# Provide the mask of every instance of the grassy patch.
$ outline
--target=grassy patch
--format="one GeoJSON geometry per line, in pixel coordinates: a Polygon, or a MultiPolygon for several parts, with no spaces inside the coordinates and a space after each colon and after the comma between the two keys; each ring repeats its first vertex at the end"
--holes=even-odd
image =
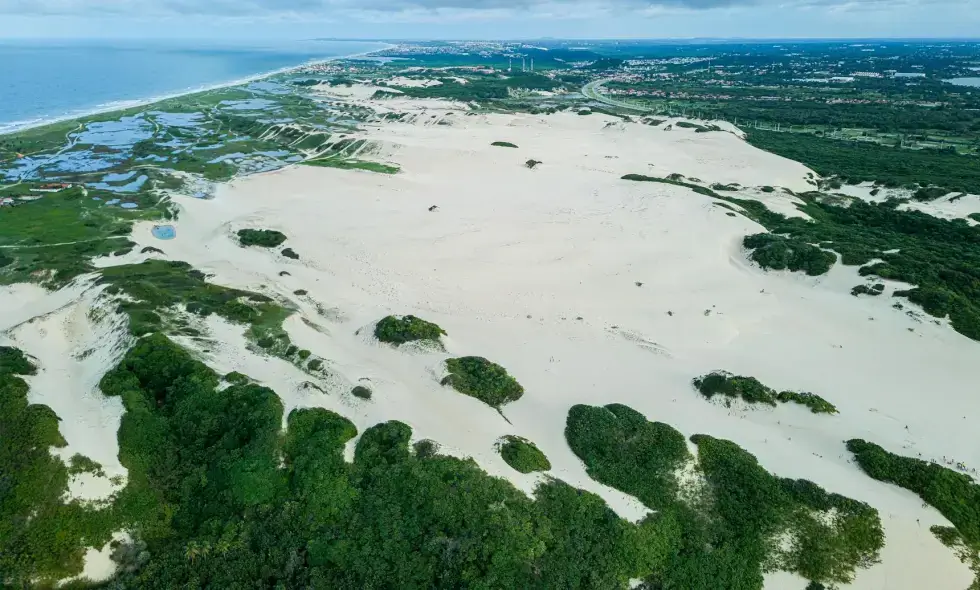
{"type": "Polygon", "coordinates": [[[808,407],[812,413],[821,413],[834,414],[838,413],[836,407],[818,395],[812,393],[788,391],[779,392],[763,384],[753,377],[736,376],[726,372],[713,372],[692,380],[696,390],[709,400],[718,394],[731,399],[740,399],[752,404],[759,403],[776,406],[777,402],[788,403],[797,403],[808,407]]]}
{"type": "Polygon", "coordinates": [[[534,443],[521,437],[509,435],[504,437],[498,444],[498,449],[505,462],[517,471],[525,474],[538,471],[547,471],[551,469],[551,464],[543,452],[538,449],[534,443]]]}
{"type": "Polygon", "coordinates": [[[877,283],[870,286],[864,284],[855,286],[851,290],[851,295],[856,296],[863,295],[876,296],[880,295],[884,290],[884,285],[881,283],[877,283]]]}
{"type": "Polygon", "coordinates": [[[374,334],[379,341],[389,343],[397,346],[409,342],[423,340],[430,340],[438,343],[441,336],[447,334],[442,328],[435,324],[410,315],[400,317],[387,316],[378,322],[375,327],[374,334]]]}
{"type": "Polygon", "coordinates": [[[363,170],[371,172],[387,174],[396,174],[401,170],[398,166],[363,160],[331,156],[331,157],[311,159],[300,163],[311,166],[335,168],[350,170],[363,170]]]}
{"type": "Polygon", "coordinates": [[[240,229],[237,233],[241,246],[257,246],[271,248],[281,245],[287,238],[285,234],[276,230],[260,229],[240,229]]]}
{"type": "Polygon", "coordinates": [[[499,410],[502,405],[518,400],[524,395],[524,389],[504,368],[481,357],[470,356],[466,357],[447,359],[446,364],[449,373],[442,381],[442,385],[449,385],[461,393],[474,397],[499,410]]]}
{"type": "Polygon", "coordinates": [[[489,145],[498,147],[519,148],[516,144],[510,142],[504,141],[494,141],[489,145]]]}

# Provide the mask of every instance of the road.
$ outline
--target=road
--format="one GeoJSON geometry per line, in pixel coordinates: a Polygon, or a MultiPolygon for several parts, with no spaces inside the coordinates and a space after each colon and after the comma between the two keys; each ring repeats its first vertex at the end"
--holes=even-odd
{"type": "Polygon", "coordinates": [[[612,106],[634,110],[642,112],[648,112],[653,109],[613,99],[601,93],[602,85],[612,80],[612,78],[606,78],[592,81],[584,85],[581,90],[581,93],[588,98],[612,106]]]}

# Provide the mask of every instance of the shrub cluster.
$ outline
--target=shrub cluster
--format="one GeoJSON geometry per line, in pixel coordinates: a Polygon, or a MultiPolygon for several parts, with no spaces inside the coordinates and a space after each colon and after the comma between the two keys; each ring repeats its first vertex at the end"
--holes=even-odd
{"type": "Polygon", "coordinates": [[[448,385],[460,392],[480,400],[492,407],[499,409],[502,405],[520,399],[524,393],[523,387],[500,366],[481,357],[470,356],[448,359],[445,364],[449,373],[442,381],[442,385],[448,385]]]}
{"type": "Polygon", "coordinates": [[[507,435],[498,444],[498,449],[505,462],[517,471],[525,474],[537,471],[547,471],[551,469],[551,465],[545,454],[532,442],[522,437],[507,435]]]}
{"type": "Polygon", "coordinates": [[[818,395],[806,392],[783,391],[778,393],[773,389],[763,384],[754,377],[737,376],[723,371],[715,371],[693,380],[693,385],[701,394],[710,399],[716,395],[722,395],[731,398],[740,398],[749,403],[762,403],[776,407],[777,402],[785,403],[792,402],[806,406],[814,413],[838,414],[835,406],[818,395]]]}
{"type": "Polygon", "coordinates": [[[258,229],[240,229],[237,233],[241,246],[258,246],[271,248],[279,246],[287,240],[286,235],[276,230],[258,229]]]}
{"type": "Polygon", "coordinates": [[[397,346],[409,342],[421,340],[430,340],[438,342],[441,336],[446,335],[445,331],[436,324],[421,319],[412,315],[408,315],[400,317],[387,316],[378,322],[375,327],[374,334],[379,341],[393,344],[397,346]]]}
{"type": "Polygon", "coordinates": [[[682,434],[665,424],[647,421],[643,415],[625,406],[613,405],[604,407],[574,406],[569,413],[565,434],[570,446],[594,479],[640,499],[654,513],[641,524],[652,532],[649,541],[660,557],[644,581],[647,588],[683,588],[687,590],[713,590],[719,588],[762,589],[764,571],[781,570],[792,572],[818,584],[834,585],[851,582],[857,569],[875,564],[884,540],[878,512],[866,504],[828,492],[810,481],[779,478],[761,467],[755,457],[731,442],[697,434],[690,439],[698,446],[697,461],[707,486],[681,490],[676,476],[680,469],[693,461],[682,434]],[[797,540],[789,547],[780,547],[771,541],[782,536],[797,540]]]}
{"type": "Polygon", "coordinates": [[[743,245],[752,251],[749,257],[765,269],[802,271],[811,276],[817,276],[828,272],[836,261],[836,256],[832,253],[802,241],[768,233],[762,233],[746,236],[743,240],[743,245]]]}

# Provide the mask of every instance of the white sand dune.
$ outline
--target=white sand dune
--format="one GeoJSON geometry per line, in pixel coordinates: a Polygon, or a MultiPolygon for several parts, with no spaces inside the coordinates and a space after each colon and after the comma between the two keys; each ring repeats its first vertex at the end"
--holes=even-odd
{"type": "MultiPolygon", "coordinates": [[[[928,525],[947,522],[911,493],[868,479],[851,461],[842,441],[862,437],[907,455],[980,465],[972,419],[980,410],[980,398],[965,394],[978,345],[945,326],[892,308],[888,298],[854,298],[849,287],[864,282],[854,268],[836,267],[823,278],[764,272],[748,262],[740,246],[742,237],[763,228],[680,186],[620,180],[622,174],[683,175],[704,182],[810,190],[805,166],[753,148],[731,133],[665,130],[604,116],[472,114],[449,103],[391,99],[384,106],[427,115],[371,127],[358,136],[372,141],[377,156],[402,166],[398,175],[299,166],[241,179],[219,189],[214,200],[181,199],[176,239],[162,243],[150,236],[151,223],[137,224],[132,238],[213,275],[216,283],[265,292],[293,301],[299,311],[284,325],[295,343],[328,360],[329,379],[313,378],[287,362],[254,353],[243,341],[242,328],[213,317],[203,323],[213,342],[184,341],[221,372],[240,371],[277,390],[287,408],[324,406],[351,418],[361,430],[381,420],[399,419],[413,426],[415,438],[434,438],[448,453],[473,457],[485,469],[531,491],[537,478],[510,470],[493,448],[504,433],[529,437],[549,456],[556,477],[601,494],[622,516],[636,520],[646,512],[637,501],[591,480],[564,440],[565,417],[571,405],[623,403],[685,432],[731,439],[755,454],[766,468],[783,477],[805,478],[879,508],[888,537],[881,564],[859,573],[852,587],[872,590],[962,590],[972,579],[969,570],[928,532],[928,525]],[[691,387],[691,379],[716,368],[754,376],[774,388],[814,391],[838,406],[839,416],[818,416],[794,406],[765,410],[730,409],[705,402],[691,387]],[[526,387],[525,397],[498,412],[439,384],[446,357],[479,354],[503,365],[526,387]],[[437,323],[447,330],[446,352],[396,349],[371,340],[372,324],[387,314],[410,313],[437,323]],[[286,259],[273,250],[238,247],[233,234],[244,226],[282,230],[301,259],[286,259]],[[348,395],[357,382],[375,390],[370,402],[348,395]],[[493,141],[514,142],[518,149],[490,146],[493,141]],[[431,124],[431,117],[452,119],[452,125],[431,124]],[[524,165],[528,158],[542,162],[532,170],[524,165]]],[[[13,331],[15,341],[41,360],[42,375],[56,390],[44,398],[65,420],[62,429],[73,448],[86,444],[68,426],[78,416],[106,416],[104,438],[84,451],[110,468],[116,410],[92,406],[86,397],[111,359],[73,360],[71,353],[100,334],[70,307],[13,331]],[[44,344],[30,331],[44,328],[44,344]]],[[[58,309],[79,296],[78,291],[29,302],[32,286],[1,290],[2,301],[17,301],[0,314],[6,328],[58,309]]],[[[775,210],[793,214],[791,195],[748,188],[738,196],[759,199],[775,210]]],[[[766,587],[801,589],[804,583],[791,575],[772,575],[766,587]]],[[[362,102],[372,94],[356,87],[349,95],[362,102]]]]}
{"type": "MultiPolygon", "coordinates": [[[[758,456],[764,467],[781,476],[810,479],[830,490],[865,501],[880,509],[888,537],[882,564],[859,573],[854,589],[960,589],[970,584],[971,572],[931,535],[927,526],[946,521],[912,494],[869,479],[851,461],[842,440],[864,437],[903,454],[980,464],[971,418],[980,410],[980,398],[963,395],[978,345],[948,328],[892,309],[888,297],[857,299],[848,290],[863,281],[852,268],[838,267],[822,278],[763,272],[745,260],[740,238],[763,228],[682,187],[619,180],[625,172],[662,176],[676,172],[705,181],[808,190],[806,167],[752,148],[730,133],[669,132],[600,116],[458,115],[454,126],[393,123],[370,129],[364,137],[378,144],[380,155],[403,166],[399,175],[298,167],[236,181],[211,201],[183,200],[177,239],[167,243],[167,254],[215,275],[215,282],[251,289],[267,288],[294,301],[315,330],[295,316],[285,324],[294,342],[327,359],[335,379],[320,392],[300,387],[309,377],[288,363],[256,356],[239,343],[241,329],[213,320],[209,326],[218,343],[209,351],[216,366],[249,374],[279,391],[288,407],[325,406],[352,418],[360,429],[382,420],[399,419],[413,426],[417,438],[435,438],[450,453],[474,457],[485,469],[530,490],[535,479],[511,471],[494,452],[493,444],[502,434],[517,434],[535,441],[554,463],[553,475],[602,494],[624,517],[639,518],[645,511],[635,501],[590,480],[562,436],[567,410],[573,404],[625,403],[688,434],[705,433],[733,440],[758,456]],[[815,416],[795,406],[763,411],[731,410],[707,403],[691,389],[690,379],[716,368],[754,376],[775,388],[814,391],[839,406],[840,416],[815,416]],[[503,408],[510,425],[489,407],[438,385],[443,358],[470,354],[484,356],[505,366],[528,390],[524,398],[503,408]],[[388,314],[414,313],[447,329],[447,352],[408,352],[381,345],[356,332],[388,314]],[[243,226],[282,230],[301,259],[293,262],[269,250],[239,248],[231,234],[243,226]],[[376,393],[370,403],[354,399],[346,390],[357,382],[369,383],[376,393]],[[497,140],[514,142],[519,149],[490,147],[497,140]],[[522,164],[530,157],[543,162],[531,171],[522,164]],[[336,311],[319,315],[313,302],[336,311]],[[310,293],[301,299],[290,294],[301,287],[310,293]]],[[[792,210],[788,194],[747,191],[777,210],[792,210]]],[[[769,588],[799,588],[798,578],[771,575],[769,588]]],[[[136,242],[154,244],[147,223],[135,229],[136,242]]]]}

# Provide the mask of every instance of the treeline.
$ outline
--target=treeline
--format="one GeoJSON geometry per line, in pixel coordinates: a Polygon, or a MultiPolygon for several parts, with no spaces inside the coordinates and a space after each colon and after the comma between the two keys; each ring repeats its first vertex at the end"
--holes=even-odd
{"type": "Polygon", "coordinates": [[[890,187],[908,187],[933,185],[946,188],[948,192],[965,192],[980,195],[980,158],[948,151],[927,149],[915,150],[884,146],[869,142],[838,141],[804,133],[778,132],[752,129],[747,132],[747,141],[756,147],[805,164],[823,176],[837,176],[849,183],[874,182],[890,187]]]}

